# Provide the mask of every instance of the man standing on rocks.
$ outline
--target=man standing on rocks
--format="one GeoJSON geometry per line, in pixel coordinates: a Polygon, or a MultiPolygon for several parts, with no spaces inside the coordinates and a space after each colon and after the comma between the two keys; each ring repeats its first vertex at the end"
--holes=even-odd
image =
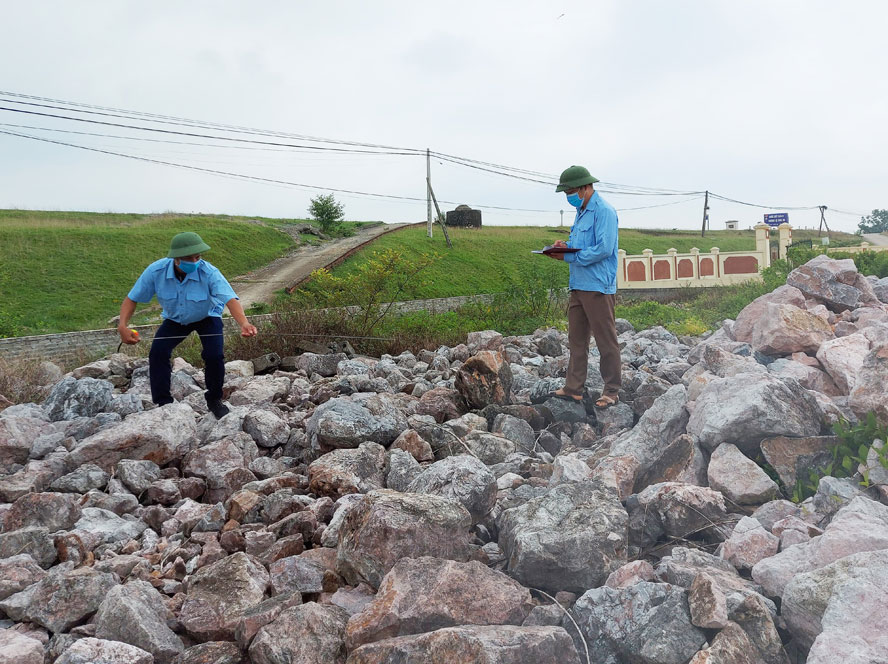
{"type": "Polygon", "coordinates": [[[156,261],[147,267],[122,302],[118,330],[122,342],[128,344],[139,343],[138,335],[127,327],[137,302],[148,303],[155,294],[162,307],[163,322],[155,334],[149,354],[149,372],[152,400],[159,406],[174,402],[170,391],[172,350],[192,332],[197,332],[202,344],[202,357],[205,364],[206,398],[209,409],[218,420],[230,411],[222,402],[224,374],[223,327],[221,315],[225,305],[239,326],[243,337],[251,337],[257,333],[256,327],[250,324],[234,291],[219,270],[201,258],[201,254],[211,248],[195,232],[182,232],[173,237],[168,256],[156,261]]]}
{"type": "Polygon", "coordinates": [[[617,403],[621,380],[621,354],[617,339],[614,310],[615,304],[618,240],[618,218],[615,209],[594,191],[594,183],[598,182],[584,166],[571,166],[562,173],[555,192],[565,192],[568,201],[577,211],[567,244],[559,239],[553,246],[578,250],[574,252],[556,252],[548,255],[569,264],[569,286],[568,333],[569,361],[565,386],[552,394],[556,397],[581,402],[586,379],[590,336],[594,336],[600,355],[600,368],[604,384],[603,392],[595,403],[596,407],[605,408],[617,403]]]}

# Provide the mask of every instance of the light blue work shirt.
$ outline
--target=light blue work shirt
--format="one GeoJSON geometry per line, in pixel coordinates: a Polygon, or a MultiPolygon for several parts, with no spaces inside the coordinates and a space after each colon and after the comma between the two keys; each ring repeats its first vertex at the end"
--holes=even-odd
{"type": "Polygon", "coordinates": [[[185,275],[181,282],[176,278],[174,270],[174,258],[163,258],[149,265],[138,279],[128,295],[129,299],[135,302],[148,303],[155,294],[162,307],[162,317],[184,325],[196,322],[210,316],[221,317],[225,304],[230,300],[237,297],[230,285],[218,269],[203,259],[195,271],[185,275]]]}
{"type": "Polygon", "coordinates": [[[595,191],[584,209],[578,209],[567,245],[571,248],[580,248],[578,252],[564,254],[564,259],[569,265],[569,286],[570,290],[595,291],[607,294],[614,294],[616,290],[618,240],[618,218],[615,209],[595,191]]]}

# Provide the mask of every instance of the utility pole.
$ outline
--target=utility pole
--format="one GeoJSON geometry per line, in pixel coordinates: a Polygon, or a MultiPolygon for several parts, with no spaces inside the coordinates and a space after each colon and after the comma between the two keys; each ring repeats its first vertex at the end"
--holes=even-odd
{"type": "Polygon", "coordinates": [[[703,214],[703,220],[701,233],[701,237],[705,237],[705,232],[708,226],[709,222],[709,208],[708,201],[709,193],[707,189],[705,192],[705,196],[703,214]]]}
{"type": "Polygon", "coordinates": [[[433,235],[432,218],[431,182],[430,151],[427,147],[427,234],[430,239],[433,235]]]}
{"type": "Polygon", "coordinates": [[[560,222],[559,226],[562,227],[563,227],[563,218],[564,210],[560,210],[560,222]]]}
{"type": "Polygon", "coordinates": [[[820,237],[822,233],[823,227],[826,226],[828,238],[830,234],[830,230],[826,221],[825,216],[825,212],[828,208],[824,205],[819,206],[821,214],[821,220],[819,229],[818,233],[818,237],[820,237]]]}

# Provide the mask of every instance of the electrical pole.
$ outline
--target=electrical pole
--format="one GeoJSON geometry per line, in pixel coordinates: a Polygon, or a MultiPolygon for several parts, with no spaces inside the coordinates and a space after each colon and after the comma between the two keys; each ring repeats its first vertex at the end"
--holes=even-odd
{"type": "Polygon", "coordinates": [[[564,210],[560,210],[560,222],[559,226],[562,227],[563,227],[563,218],[564,210]]]}
{"type": "Polygon", "coordinates": [[[707,189],[705,192],[705,196],[703,214],[703,220],[701,233],[701,237],[705,237],[705,232],[707,228],[709,221],[709,208],[708,201],[709,193],[707,189]]]}
{"type": "Polygon", "coordinates": [[[830,230],[826,221],[825,216],[825,212],[828,208],[824,205],[819,206],[821,214],[821,220],[819,229],[818,233],[818,237],[820,237],[822,233],[823,227],[826,226],[828,238],[830,234],[830,230]]]}
{"type": "Polygon", "coordinates": [[[430,156],[430,151],[427,147],[427,234],[430,239],[433,235],[432,220],[432,211],[431,188],[431,179],[430,156]]]}

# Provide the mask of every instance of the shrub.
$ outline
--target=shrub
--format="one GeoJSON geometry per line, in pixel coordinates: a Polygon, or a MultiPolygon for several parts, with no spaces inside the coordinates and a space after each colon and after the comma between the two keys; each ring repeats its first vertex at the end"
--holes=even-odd
{"type": "Polygon", "coordinates": [[[327,194],[317,196],[312,199],[308,210],[311,218],[318,222],[324,232],[329,234],[336,230],[340,224],[344,216],[344,205],[337,202],[332,194],[327,194]]]}

